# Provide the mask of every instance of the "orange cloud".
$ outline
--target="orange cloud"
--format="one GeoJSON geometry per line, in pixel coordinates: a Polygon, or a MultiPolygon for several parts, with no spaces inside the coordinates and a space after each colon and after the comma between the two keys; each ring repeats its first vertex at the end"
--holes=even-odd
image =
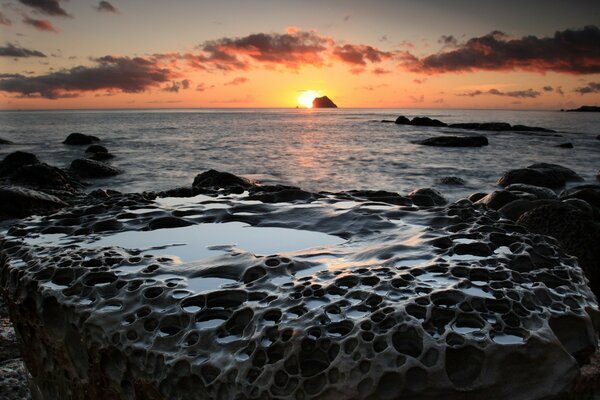
{"type": "Polygon", "coordinates": [[[32,26],[38,30],[43,31],[58,33],[60,31],[55,27],[54,27],[50,21],[46,20],[41,20],[35,19],[25,16],[22,22],[31,26],[32,26]]]}

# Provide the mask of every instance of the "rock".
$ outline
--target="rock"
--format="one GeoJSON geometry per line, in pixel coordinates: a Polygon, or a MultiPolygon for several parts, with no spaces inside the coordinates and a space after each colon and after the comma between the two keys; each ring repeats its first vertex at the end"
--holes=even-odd
{"type": "Polygon", "coordinates": [[[28,186],[37,189],[45,190],[49,189],[73,193],[79,192],[83,185],[74,177],[66,171],[56,167],[43,163],[27,165],[17,168],[13,174],[9,178],[10,182],[17,185],[28,186]]]}
{"type": "Polygon", "coordinates": [[[440,206],[444,205],[448,202],[440,192],[434,189],[430,188],[421,188],[413,191],[408,194],[408,197],[412,200],[415,205],[420,206],[440,206]]]}
{"type": "Polygon", "coordinates": [[[589,106],[585,105],[575,109],[569,109],[565,111],[572,112],[600,112],[600,106],[589,106]]]}
{"type": "Polygon", "coordinates": [[[71,169],[77,174],[82,177],[87,178],[96,178],[112,176],[118,175],[122,172],[118,169],[101,162],[88,159],[75,159],[71,164],[71,169]]]}
{"type": "Polygon", "coordinates": [[[520,216],[524,213],[536,207],[535,202],[527,199],[520,199],[520,198],[510,202],[506,204],[497,210],[503,215],[503,216],[513,221],[517,221],[520,216]]]}
{"type": "Polygon", "coordinates": [[[494,131],[506,131],[511,130],[512,126],[510,124],[501,122],[488,122],[486,123],[458,123],[448,125],[452,128],[469,129],[477,130],[494,131]]]}
{"type": "Polygon", "coordinates": [[[39,164],[40,162],[38,158],[34,154],[26,152],[20,151],[16,151],[5,156],[5,157],[0,163],[0,176],[6,176],[11,174],[19,167],[26,165],[39,164]]]}
{"type": "Polygon", "coordinates": [[[155,218],[148,223],[148,229],[152,230],[183,227],[193,225],[194,223],[184,219],[178,217],[170,216],[166,216],[160,217],[155,218]]]}
{"type": "Polygon", "coordinates": [[[410,120],[406,117],[401,115],[395,121],[396,124],[405,124],[403,125],[411,124],[410,120]]]}
{"type": "Polygon", "coordinates": [[[600,140],[600,135],[597,135],[596,138],[598,140],[600,140]]]}
{"type": "Polygon", "coordinates": [[[600,190],[595,189],[591,188],[582,188],[577,190],[572,190],[561,194],[560,198],[561,200],[574,199],[579,199],[585,201],[593,207],[600,210],[600,190]]]}
{"type": "Polygon", "coordinates": [[[359,199],[363,200],[366,199],[370,201],[398,205],[412,205],[412,201],[408,198],[401,195],[395,192],[391,192],[380,190],[376,191],[372,190],[353,190],[346,192],[341,193],[351,195],[351,198],[359,199]]]}
{"type": "MultiPolygon", "coordinates": [[[[22,359],[20,358],[14,358],[0,362],[0,399],[5,400],[30,400],[32,397],[29,388],[29,379],[31,379],[30,375],[22,359]]],[[[40,397],[35,397],[35,399],[40,399],[40,397]]]]}
{"type": "Polygon", "coordinates": [[[482,136],[440,136],[429,138],[415,143],[428,146],[449,147],[479,147],[488,145],[488,141],[486,137],[482,136]]]}
{"type": "Polygon", "coordinates": [[[213,169],[197,175],[194,180],[192,186],[194,190],[209,189],[225,189],[236,188],[247,189],[253,186],[253,185],[250,181],[227,172],[220,172],[213,169]]]}
{"type": "Polygon", "coordinates": [[[536,196],[537,199],[555,199],[559,196],[551,189],[544,187],[525,184],[517,183],[516,184],[512,184],[505,187],[505,191],[506,190],[513,192],[521,192],[530,193],[536,196]]]}
{"type": "Polygon", "coordinates": [[[590,287],[597,297],[600,296],[600,245],[600,224],[591,220],[587,215],[574,206],[560,202],[555,202],[532,209],[525,213],[516,222],[524,226],[531,232],[554,237],[565,252],[578,258],[580,265],[590,282],[590,287]]]}
{"type": "Polygon", "coordinates": [[[563,187],[567,181],[582,180],[574,171],[562,166],[554,164],[538,163],[529,166],[525,168],[511,170],[505,173],[497,182],[500,186],[507,186],[516,183],[520,183],[551,188],[563,187]]]}
{"type": "Polygon", "coordinates": [[[92,231],[96,233],[106,232],[113,231],[118,231],[123,228],[123,224],[116,219],[112,218],[106,218],[108,219],[101,220],[97,222],[92,225],[92,231]]]}
{"type": "Polygon", "coordinates": [[[13,142],[2,138],[0,138],[0,144],[7,145],[13,144],[13,142]]]}
{"type": "Polygon", "coordinates": [[[562,143],[555,146],[555,147],[564,148],[572,149],[574,147],[572,143],[568,142],[564,143],[562,143]]]}
{"type": "Polygon", "coordinates": [[[511,130],[515,131],[526,132],[539,132],[556,133],[556,131],[550,129],[539,127],[535,127],[523,125],[514,125],[511,130]]]}
{"type": "Polygon", "coordinates": [[[91,145],[84,151],[87,153],[108,153],[108,149],[105,147],[101,145],[95,144],[91,145]]]}
{"type": "Polygon", "coordinates": [[[411,120],[411,125],[419,126],[436,127],[443,127],[447,126],[447,124],[439,120],[430,118],[428,117],[416,117],[411,120]]]}
{"type": "Polygon", "coordinates": [[[324,97],[318,97],[314,99],[313,98],[312,107],[315,108],[337,108],[337,105],[330,99],[326,96],[322,96],[324,97]]]}
{"type": "Polygon", "coordinates": [[[584,200],[577,198],[567,198],[569,199],[562,200],[562,203],[575,207],[581,211],[583,213],[591,217],[595,216],[594,215],[594,211],[592,207],[589,203],[584,200]]]}
{"type": "Polygon", "coordinates": [[[462,178],[453,176],[444,176],[446,177],[441,177],[436,180],[437,183],[445,185],[454,185],[458,186],[466,184],[465,183],[465,182],[462,178]]]}
{"type": "Polygon", "coordinates": [[[600,170],[598,170],[596,174],[596,179],[599,180],[600,180],[600,170]]]}
{"type": "Polygon", "coordinates": [[[101,140],[97,137],[80,133],[71,133],[63,142],[63,144],[72,145],[90,145],[101,140]]]}
{"type": "Polygon", "coordinates": [[[298,201],[307,202],[316,200],[320,195],[303,190],[297,187],[281,185],[275,185],[273,186],[255,186],[250,189],[248,199],[253,200],[258,200],[264,203],[294,202],[298,201]]]}
{"type": "Polygon", "coordinates": [[[114,158],[115,157],[112,153],[104,152],[97,152],[99,153],[94,153],[87,158],[93,160],[98,161],[102,161],[114,158]]]}
{"type": "Polygon", "coordinates": [[[49,211],[53,211],[67,206],[67,204],[57,197],[35,190],[22,187],[12,186],[0,186],[0,217],[5,218],[20,218],[39,213],[45,213],[49,211]]]}
{"type": "Polygon", "coordinates": [[[505,205],[520,198],[506,189],[501,191],[495,191],[487,195],[476,202],[476,204],[483,204],[487,205],[490,209],[498,210],[505,205]]]}

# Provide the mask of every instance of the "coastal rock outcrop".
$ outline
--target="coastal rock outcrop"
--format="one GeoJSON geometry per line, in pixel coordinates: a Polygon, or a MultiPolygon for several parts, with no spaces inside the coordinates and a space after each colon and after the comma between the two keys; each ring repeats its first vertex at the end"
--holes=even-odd
{"type": "Polygon", "coordinates": [[[557,188],[565,185],[566,181],[577,181],[582,180],[575,172],[565,167],[556,164],[538,163],[524,168],[511,170],[505,173],[497,182],[500,186],[507,186],[515,183],[519,183],[550,188],[557,188]]]}
{"type": "Polygon", "coordinates": [[[487,146],[489,143],[487,138],[483,136],[441,136],[437,137],[434,137],[415,142],[418,144],[427,146],[448,147],[478,147],[487,146]]]}
{"type": "Polygon", "coordinates": [[[96,137],[96,136],[79,133],[70,133],[67,137],[63,142],[63,144],[72,145],[89,145],[100,141],[100,138],[96,137]]]}
{"type": "Polygon", "coordinates": [[[408,197],[412,200],[415,205],[420,206],[441,206],[447,204],[448,202],[444,196],[438,191],[434,189],[430,188],[421,188],[413,191],[408,194],[408,197]]]}
{"type": "MultiPolygon", "coordinates": [[[[504,122],[485,122],[481,123],[477,122],[447,124],[439,120],[426,117],[416,117],[410,120],[404,116],[399,116],[394,123],[399,124],[421,126],[444,127],[459,129],[502,132],[507,131],[522,132],[537,133],[541,134],[548,133],[556,133],[556,131],[547,128],[523,125],[514,125],[504,122]]],[[[552,135],[556,137],[561,135],[552,135]]]]}
{"type": "Polygon", "coordinates": [[[410,124],[413,125],[417,126],[436,127],[443,127],[447,126],[447,124],[439,120],[427,117],[416,117],[411,120],[410,124]]]}
{"type": "Polygon", "coordinates": [[[118,175],[122,172],[118,169],[107,164],[102,162],[89,159],[77,159],[71,162],[71,170],[80,176],[84,178],[98,178],[118,175]]]}
{"type": "Polygon", "coordinates": [[[252,182],[244,178],[242,178],[227,172],[222,172],[212,169],[197,175],[194,180],[192,186],[193,190],[199,193],[206,190],[230,189],[235,188],[242,191],[253,186],[252,182]]]}
{"type": "Polygon", "coordinates": [[[316,97],[312,102],[312,107],[315,108],[337,108],[337,106],[331,99],[326,96],[321,96],[323,97],[316,97]]]}
{"type": "Polygon", "coordinates": [[[38,213],[44,213],[66,207],[68,204],[57,197],[32,189],[14,186],[0,186],[0,218],[20,218],[38,213]]]}
{"type": "Polygon", "coordinates": [[[34,154],[27,152],[20,151],[16,151],[5,156],[5,157],[0,163],[0,176],[7,176],[11,174],[18,168],[22,166],[35,164],[39,164],[40,160],[34,154]]]}

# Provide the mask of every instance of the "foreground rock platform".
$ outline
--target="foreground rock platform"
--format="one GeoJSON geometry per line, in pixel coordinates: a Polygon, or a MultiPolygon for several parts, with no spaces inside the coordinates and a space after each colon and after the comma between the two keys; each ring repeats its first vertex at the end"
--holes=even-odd
{"type": "Polygon", "coordinates": [[[397,193],[375,192],[322,193],[315,197],[283,187],[254,192],[270,194],[268,203],[253,199],[244,186],[249,182],[226,180],[237,189],[230,192],[214,172],[208,181],[198,178],[194,190],[205,189],[210,196],[157,198],[106,192],[91,196],[89,201],[47,216],[25,219],[5,231],[0,242],[1,255],[0,280],[35,390],[47,399],[425,399],[558,399],[571,391],[591,354],[597,349],[598,305],[576,260],[562,252],[553,239],[531,233],[483,205],[464,200],[445,206],[418,207],[397,193]],[[285,249],[287,235],[305,234],[311,244],[303,247],[295,235],[285,249]],[[180,237],[200,240],[202,244],[177,241],[180,237]],[[225,239],[213,239],[221,229],[227,229],[225,239]],[[276,194],[286,192],[283,201],[276,194]]]}

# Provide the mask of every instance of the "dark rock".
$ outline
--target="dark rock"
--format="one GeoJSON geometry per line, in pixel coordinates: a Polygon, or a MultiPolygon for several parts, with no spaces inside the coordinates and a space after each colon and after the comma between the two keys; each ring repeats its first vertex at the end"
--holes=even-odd
{"type": "Polygon", "coordinates": [[[516,183],[520,183],[551,188],[563,187],[567,181],[580,180],[582,179],[573,171],[565,167],[554,164],[539,163],[530,165],[526,168],[511,170],[505,173],[497,182],[500,186],[507,186],[516,183]]]}
{"type": "Polygon", "coordinates": [[[559,196],[551,189],[544,187],[525,184],[517,183],[506,186],[505,190],[513,192],[519,192],[530,193],[536,196],[537,199],[555,199],[559,196]]]}
{"type": "Polygon", "coordinates": [[[488,145],[488,141],[486,137],[482,136],[441,136],[437,137],[433,137],[420,141],[416,142],[421,145],[431,146],[446,147],[479,147],[488,145]]]}
{"type": "Polygon", "coordinates": [[[393,123],[396,121],[392,120],[380,120],[381,123],[393,123]]]}
{"type": "Polygon", "coordinates": [[[313,100],[312,104],[313,108],[337,108],[337,105],[330,99],[326,96],[322,96],[324,97],[318,97],[314,99],[313,100]]]}
{"type": "Polygon", "coordinates": [[[5,156],[5,157],[0,163],[0,176],[6,176],[13,173],[17,168],[26,165],[39,164],[40,162],[38,158],[34,154],[26,152],[20,151],[16,151],[5,156]]]}
{"type": "Polygon", "coordinates": [[[413,202],[416,206],[441,206],[447,204],[447,201],[442,194],[438,191],[434,189],[430,188],[420,188],[409,193],[408,196],[413,202]]]}
{"type": "Polygon", "coordinates": [[[501,207],[498,211],[505,217],[513,221],[515,221],[524,213],[530,210],[536,206],[534,202],[530,200],[524,199],[517,199],[501,207]]]}
{"type": "Polygon", "coordinates": [[[533,209],[525,213],[516,222],[525,227],[531,232],[554,237],[565,252],[579,258],[579,263],[590,282],[590,287],[597,297],[600,296],[600,245],[600,224],[591,220],[587,215],[574,206],[559,202],[555,202],[533,209]]]}
{"type": "Polygon", "coordinates": [[[539,127],[535,127],[523,125],[514,125],[511,130],[523,132],[539,132],[556,133],[556,131],[550,129],[539,127]]]}
{"type": "Polygon", "coordinates": [[[317,199],[320,195],[303,190],[297,187],[281,185],[275,185],[273,186],[256,186],[250,189],[248,199],[253,200],[258,200],[264,203],[294,202],[297,201],[308,202],[317,199]]]}
{"type": "Polygon", "coordinates": [[[63,142],[63,144],[72,145],[90,145],[101,140],[97,137],[80,133],[71,133],[63,142]]]}
{"type": "Polygon", "coordinates": [[[567,148],[572,149],[574,147],[572,143],[568,142],[564,143],[562,143],[555,146],[556,147],[563,148],[567,148]]]}
{"type": "Polygon", "coordinates": [[[395,121],[396,124],[411,124],[410,120],[406,117],[401,115],[395,121]]]}
{"type": "Polygon", "coordinates": [[[193,189],[189,187],[179,187],[181,188],[176,188],[167,190],[159,193],[158,192],[157,197],[193,197],[194,195],[193,189]]]}
{"type": "Polygon", "coordinates": [[[448,125],[452,128],[469,129],[477,130],[494,131],[506,131],[511,130],[512,126],[510,124],[501,122],[488,122],[486,123],[458,123],[448,125]]]}
{"type": "Polygon", "coordinates": [[[9,144],[13,144],[13,142],[2,138],[0,138],[0,144],[9,145],[9,144]]]}
{"type": "Polygon", "coordinates": [[[428,117],[416,117],[411,120],[411,125],[419,126],[436,127],[443,127],[447,126],[447,124],[439,120],[430,118],[428,117]]]}
{"type": "Polygon", "coordinates": [[[105,147],[101,145],[95,144],[91,145],[84,151],[87,153],[108,153],[108,149],[105,147]]]}
{"type": "Polygon", "coordinates": [[[600,191],[592,188],[585,188],[581,189],[567,192],[565,194],[561,194],[560,198],[561,200],[574,199],[579,199],[585,201],[593,207],[600,210],[600,191]]]}
{"type": "Polygon", "coordinates": [[[57,197],[36,190],[14,186],[2,186],[0,189],[0,217],[5,218],[21,218],[38,213],[43,213],[56,210],[69,205],[57,197]]]}
{"type": "Polygon", "coordinates": [[[487,205],[490,209],[498,210],[505,205],[520,198],[506,189],[501,191],[495,191],[487,195],[476,202],[476,204],[483,204],[487,205]]]}
{"type": "Polygon", "coordinates": [[[148,228],[151,230],[182,227],[193,225],[194,223],[184,219],[172,216],[166,216],[162,217],[159,217],[152,220],[148,223],[148,228]]]}
{"type": "Polygon", "coordinates": [[[192,186],[194,190],[207,189],[222,189],[239,188],[246,189],[252,187],[253,185],[250,181],[227,172],[220,172],[212,169],[197,175],[194,180],[192,186]]]}
{"type": "Polygon", "coordinates": [[[483,257],[491,256],[493,252],[487,244],[480,242],[474,242],[472,243],[459,243],[455,245],[453,249],[455,254],[462,255],[466,254],[471,255],[483,257]]]}
{"type": "Polygon", "coordinates": [[[594,211],[592,207],[589,203],[584,200],[577,198],[567,198],[569,199],[562,200],[562,203],[570,205],[575,207],[585,214],[591,217],[593,217],[594,211]]]}
{"type": "Polygon", "coordinates": [[[445,185],[457,185],[457,186],[466,184],[465,183],[465,182],[462,178],[453,176],[448,176],[444,177],[441,177],[437,179],[437,183],[445,185]]]}
{"type": "Polygon", "coordinates": [[[9,181],[14,184],[32,187],[36,189],[46,190],[47,189],[56,190],[74,193],[79,192],[83,185],[74,177],[66,171],[59,168],[43,163],[38,164],[26,165],[17,168],[13,174],[9,176],[9,181]]]}
{"type": "Polygon", "coordinates": [[[104,152],[96,152],[98,153],[94,153],[88,157],[89,159],[97,161],[102,161],[114,158],[115,157],[112,153],[104,152]]]}
{"type": "Polygon", "coordinates": [[[572,112],[600,112],[600,106],[588,106],[584,105],[576,109],[569,109],[565,111],[572,112]]]}
{"type": "Polygon", "coordinates": [[[116,219],[110,218],[96,222],[92,226],[92,231],[96,233],[102,232],[115,231],[121,230],[123,228],[123,224],[116,219]]]}
{"type": "Polygon", "coordinates": [[[351,196],[351,197],[361,199],[366,199],[370,201],[398,205],[412,205],[412,201],[408,198],[394,192],[390,192],[381,190],[377,191],[371,190],[352,190],[348,192],[345,192],[351,196]]]}
{"type": "Polygon", "coordinates": [[[88,159],[75,159],[71,164],[71,169],[80,176],[86,178],[96,178],[112,176],[120,174],[122,172],[118,169],[101,162],[88,159]]]}
{"type": "Polygon", "coordinates": [[[468,199],[470,201],[474,203],[487,196],[487,193],[479,192],[478,193],[474,193],[469,196],[468,199]]]}

